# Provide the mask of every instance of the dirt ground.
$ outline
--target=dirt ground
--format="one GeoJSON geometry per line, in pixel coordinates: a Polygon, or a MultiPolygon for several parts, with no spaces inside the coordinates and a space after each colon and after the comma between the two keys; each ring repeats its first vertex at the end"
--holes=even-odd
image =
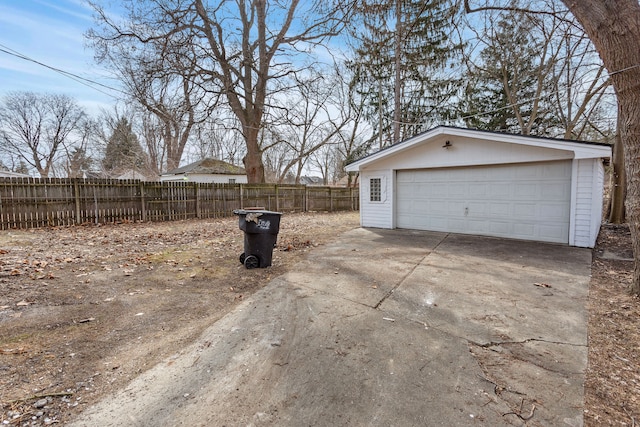
{"type": "MultiPolygon", "coordinates": [[[[331,241],[338,234],[358,226],[358,213],[283,215],[272,268],[247,270],[237,261],[243,245],[237,218],[159,223],[118,224],[103,226],[86,226],[0,232],[0,422],[4,425],[35,426],[61,424],[109,392],[124,386],[134,377],[175,353],[199,336],[205,328],[228,312],[244,298],[287,270],[313,248],[331,241]]],[[[586,386],[585,425],[635,426],[640,420],[640,302],[626,293],[632,270],[628,227],[604,226],[594,253],[593,272],[589,302],[589,364],[586,386]]]]}
{"type": "Polygon", "coordinates": [[[632,278],[633,268],[631,240],[629,227],[606,224],[602,226],[594,252],[588,306],[589,313],[588,336],[589,344],[588,355],[589,359],[585,389],[585,426],[640,426],[640,299],[631,296],[628,291],[632,278]]]}

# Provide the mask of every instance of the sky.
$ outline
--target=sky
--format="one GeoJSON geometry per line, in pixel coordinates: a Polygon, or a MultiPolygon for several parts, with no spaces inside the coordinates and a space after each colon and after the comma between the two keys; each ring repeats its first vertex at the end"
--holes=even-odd
{"type": "Polygon", "coordinates": [[[86,46],[84,34],[93,25],[92,12],[83,0],[0,0],[0,97],[12,91],[30,91],[38,93],[56,93],[70,95],[91,114],[97,114],[101,108],[108,108],[116,102],[117,92],[98,85],[115,86],[114,82],[108,79],[108,73],[94,62],[92,49],[86,46]],[[78,77],[68,77],[45,66],[62,70],[78,77]],[[15,55],[27,57],[47,66],[40,65],[34,62],[16,57],[15,55]]]}

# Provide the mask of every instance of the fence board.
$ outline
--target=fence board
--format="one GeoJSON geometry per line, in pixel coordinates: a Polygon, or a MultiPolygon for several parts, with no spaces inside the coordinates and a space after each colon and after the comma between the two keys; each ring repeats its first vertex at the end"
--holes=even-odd
{"type": "Polygon", "coordinates": [[[179,182],[144,182],[136,180],[33,178],[0,178],[0,229],[22,229],[52,226],[66,226],[75,224],[150,221],[167,221],[197,218],[215,218],[231,216],[236,209],[259,206],[269,210],[285,212],[359,210],[358,188],[318,187],[264,184],[226,184],[179,182]]]}

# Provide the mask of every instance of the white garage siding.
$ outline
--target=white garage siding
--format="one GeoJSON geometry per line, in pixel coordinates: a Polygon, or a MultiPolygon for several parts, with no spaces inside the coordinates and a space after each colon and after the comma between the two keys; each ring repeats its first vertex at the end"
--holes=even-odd
{"type": "Polygon", "coordinates": [[[360,210],[361,224],[363,227],[384,228],[393,228],[392,220],[393,214],[392,179],[392,172],[389,170],[374,170],[361,173],[360,178],[360,210]],[[380,201],[370,201],[370,185],[371,179],[380,179],[381,188],[380,189],[380,201]]]}
{"type": "Polygon", "coordinates": [[[396,183],[396,225],[400,228],[418,229],[513,238],[561,243],[569,243],[569,238],[572,161],[556,161],[554,162],[449,168],[423,169],[397,172],[396,183]]]}
{"type": "Polygon", "coordinates": [[[604,169],[601,161],[590,159],[574,160],[574,177],[576,175],[574,192],[575,196],[574,211],[572,214],[574,221],[571,237],[570,235],[570,244],[581,247],[594,247],[602,218],[602,210],[604,169]]]}

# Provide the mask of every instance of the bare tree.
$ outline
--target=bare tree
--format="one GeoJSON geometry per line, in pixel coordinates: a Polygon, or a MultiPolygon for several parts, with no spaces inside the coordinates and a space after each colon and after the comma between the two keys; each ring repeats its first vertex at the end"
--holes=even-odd
{"type": "MultiPolygon", "coordinates": [[[[372,142],[370,129],[365,120],[365,111],[367,100],[359,86],[366,84],[356,75],[350,74],[348,67],[338,64],[334,67],[333,80],[333,90],[331,100],[335,107],[334,109],[336,116],[334,120],[340,123],[344,123],[340,131],[335,137],[335,143],[321,149],[311,157],[311,163],[322,172],[325,182],[336,181],[344,177],[344,165],[366,154],[371,147],[372,142]]],[[[353,175],[349,174],[347,183],[350,187],[353,183],[353,175]]]]}
{"type": "MultiPolygon", "coordinates": [[[[154,131],[160,130],[155,135],[152,153],[162,152],[162,156],[152,157],[157,161],[153,164],[158,173],[178,167],[194,126],[205,121],[208,115],[207,107],[215,106],[216,102],[203,90],[195,79],[198,66],[194,59],[194,47],[188,38],[182,38],[182,45],[169,46],[170,38],[148,36],[144,43],[140,40],[141,34],[120,33],[113,25],[105,12],[94,4],[99,16],[98,22],[107,27],[101,33],[96,30],[89,31],[87,35],[96,49],[96,59],[110,67],[124,86],[124,91],[129,97],[128,101],[139,104],[142,108],[156,117],[154,131]],[[157,143],[162,143],[162,148],[158,149],[157,143]]],[[[140,15],[132,4],[129,9],[132,24],[147,19],[147,15],[140,15]]],[[[160,28],[167,30],[167,25],[181,25],[176,20],[160,28]]],[[[174,20],[180,19],[169,13],[168,17],[174,20]]]]}
{"type": "MultiPolygon", "coordinates": [[[[301,60],[312,47],[339,33],[349,9],[335,1],[313,1],[269,2],[265,0],[226,0],[208,3],[201,0],[168,2],[162,0],[128,1],[129,16],[127,21],[119,23],[94,4],[101,28],[90,34],[102,47],[128,40],[142,45],[155,44],[161,48],[154,51],[162,57],[181,58],[181,61],[189,61],[189,74],[182,76],[197,87],[205,89],[211,96],[223,95],[239,123],[246,146],[244,162],[250,182],[264,182],[264,169],[259,141],[260,132],[264,124],[264,116],[272,98],[282,91],[282,80],[307,67],[301,60]]],[[[171,61],[165,61],[164,66],[173,66],[171,61]]],[[[181,70],[174,70],[175,74],[182,74],[181,70]]]]}
{"type": "Polygon", "coordinates": [[[235,165],[240,164],[245,154],[245,145],[237,121],[234,117],[225,117],[224,115],[215,119],[211,119],[197,126],[194,139],[195,145],[195,151],[199,159],[210,157],[225,161],[235,165]]]}
{"type": "Polygon", "coordinates": [[[70,96],[59,94],[38,94],[30,92],[11,92],[4,97],[0,110],[0,121],[2,128],[2,148],[10,157],[22,159],[32,168],[38,171],[41,177],[48,177],[51,173],[55,163],[65,150],[69,150],[82,139],[81,132],[85,113],[70,96]]]}
{"type": "Polygon", "coordinates": [[[78,136],[77,143],[72,146],[65,145],[64,148],[65,157],[59,162],[62,163],[61,169],[65,171],[68,178],[82,178],[86,177],[88,172],[92,172],[98,163],[99,154],[95,151],[100,147],[99,139],[100,135],[99,125],[98,121],[86,117],[81,123],[81,125],[77,132],[78,136]]]}
{"type": "Polygon", "coordinates": [[[278,175],[280,183],[291,172],[295,179],[295,183],[299,185],[305,165],[310,156],[322,147],[337,142],[337,136],[347,123],[349,119],[341,120],[337,112],[343,107],[333,102],[333,95],[336,85],[341,83],[334,79],[330,71],[322,72],[310,70],[305,77],[304,81],[298,77],[296,88],[290,91],[282,108],[282,117],[276,126],[272,126],[269,131],[280,152],[286,156],[278,175]]]}
{"type": "Polygon", "coordinates": [[[575,139],[589,137],[598,138],[610,131],[614,122],[607,114],[603,104],[612,97],[609,80],[603,73],[604,69],[592,45],[567,11],[559,11],[555,14],[529,14],[516,10],[502,10],[496,11],[490,10],[484,20],[477,19],[470,23],[468,30],[475,31],[477,41],[470,45],[465,60],[468,69],[467,88],[464,94],[464,118],[468,125],[479,128],[575,139]],[[477,29],[472,26],[484,21],[484,25],[477,29]]]}

